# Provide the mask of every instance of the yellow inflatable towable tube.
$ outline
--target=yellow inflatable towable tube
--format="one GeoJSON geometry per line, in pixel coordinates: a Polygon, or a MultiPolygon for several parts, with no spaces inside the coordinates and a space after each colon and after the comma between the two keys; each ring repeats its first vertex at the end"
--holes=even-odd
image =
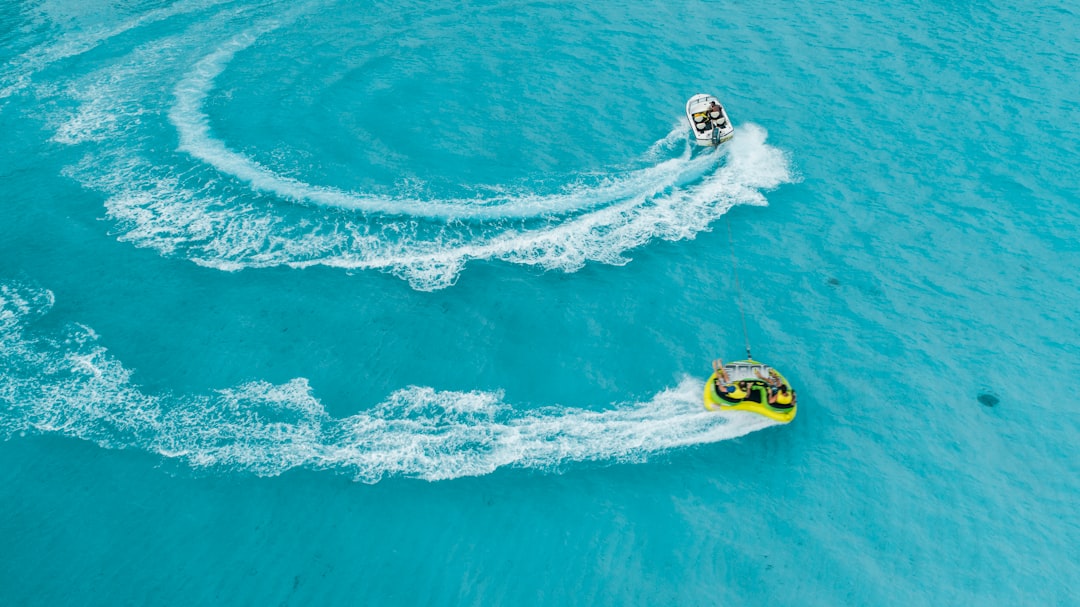
{"type": "Polygon", "coordinates": [[[710,375],[704,387],[704,407],[710,411],[737,410],[754,412],[782,423],[788,423],[795,417],[797,410],[795,393],[787,379],[778,372],[766,365],[757,361],[748,359],[724,364],[722,370],[727,376],[726,383],[723,378],[717,381],[719,370],[710,375]]]}

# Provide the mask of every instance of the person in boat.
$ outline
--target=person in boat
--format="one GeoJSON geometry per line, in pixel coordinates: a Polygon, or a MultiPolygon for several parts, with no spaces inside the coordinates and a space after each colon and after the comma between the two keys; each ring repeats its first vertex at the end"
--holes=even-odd
{"type": "Polygon", "coordinates": [[[749,393],[749,386],[744,382],[740,382],[732,383],[720,358],[712,362],[715,373],[714,386],[717,394],[721,399],[732,402],[737,402],[746,398],[749,393]]]}
{"type": "Polygon", "coordinates": [[[783,382],[774,369],[769,369],[769,372],[767,376],[762,374],[759,368],[755,367],[754,372],[757,377],[764,382],[769,385],[770,388],[775,388],[783,384],[783,382]]]}
{"type": "Polygon", "coordinates": [[[717,359],[712,362],[712,366],[716,374],[718,379],[722,378],[726,384],[729,382],[729,377],[723,363],[722,359],[717,359]]]}
{"type": "Polygon", "coordinates": [[[767,376],[761,374],[760,370],[755,367],[754,372],[756,376],[767,384],[768,388],[768,395],[767,399],[769,404],[784,407],[791,405],[794,401],[794,394],[783,381],[775,370],[770,369],[767,376]]]}
{"type": "Polygon", "coordinates": [[[774,406],[787,408],[794,405],[795,399],[794,391],[790,390],[786,385],[782,384],[775,389],[770,389],[768,399],[768,403],[774,406]]]}
{"type": "Polygon", "coordinates": [[[716,126],[722,128],[726,127],[727,121],[722,118],[722,108],[716,101],[712,101],[708,109],[707,114],[716,126]]]}

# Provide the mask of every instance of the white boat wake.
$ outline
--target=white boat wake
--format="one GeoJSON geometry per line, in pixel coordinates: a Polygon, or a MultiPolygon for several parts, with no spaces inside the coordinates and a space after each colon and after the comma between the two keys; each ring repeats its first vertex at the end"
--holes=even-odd
{"type": "Polygon", "coordinates": [[[136,448],[183,461],[195,469],[247,472],[270,477],[294,468],[336,471],[370,484],[387,477],[413,477],[432,481],[487,474],[504,467],[556,471],[574,462],[638,462],[676,448],[731,439],[776,424],[767,418],[742,412],[710,413],[701,408],[701,380],[688,377],[644,402],[616,404],[597,410],[553,406],[527,410],[516,409],[497,392],[454,392],[413,385],[397,391],[370,408],[345,418],[330,417],[303,377],[278,385],[257,381],[203,395],[152,395],[132,381],[132,372],[97,343],[97,336],[89,327],[74,325],[62,336],[45,337],[28,335],[27,323],[51,309],[53,298],[51,292],[17,285],[0,285],[0,428],[1,434],[50,433],[91,441],[105,448],[136,448]]]}

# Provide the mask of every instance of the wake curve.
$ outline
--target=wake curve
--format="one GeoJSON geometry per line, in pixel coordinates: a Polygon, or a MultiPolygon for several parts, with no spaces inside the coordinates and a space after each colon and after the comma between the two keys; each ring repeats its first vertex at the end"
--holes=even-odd
{"type": "Polygon", "coordinates": [[[272,17],[273,5],[253,12],[206,3],[183,5],[127,23],[69,49],[44,50],[26,60],[31,68],[106,42],[109,37],[150,22],[175,22],[176,30],[109,59],[93,71],[68,77],[68,81],[34,93],[58,98],[46,118],[54,128],[53,142],[85,148],[84,160],[68,167],[64,174],[105,196],[105,208],[118,239],[223,271],[282,266],[301,268],[318,265],[355,270],[379,270],[398,276],[418,290],[437,290],[454,284],[470,260],[501,261],[573,273],[589,262],[625,264],[632,250],[653,241],[691,239],[734,205],[766,205],[765,192],[793,179],[785,153],[767,144],[766,130],[751,123],[739,124],[736,138],[721,152],[692,153],[681,121],[633,162],[637,168],[586,176],[564,175],[562,190],[552,193],[499,191],[496,186],[476,198],[420,198],[412,195],[380,196],[319,185],[277,173],[214,136],[205,105],[217,79],[240,52],[271,31],[286,27],[310,6],[272,17]],[[198,21],[182,16],[198,10],[198,21]]]}
{"type": "MultiPolygon", "coordinates": [[[[225,174],[244,181],[256,189],[285,199],[365,212],[449,220],[462,219],[520,219],[561,214],[611,203],[633,197],[643,190],[659,191],[685,180],[687,174],[701,173],[711,162],[706,156],[690,161],[690,149],[685,145],[682,157],[660,161],[656,165],[611,178],[602,183],[553,195],[526,194],[485,198],[462,198],[425,200],[413,198],[371,196],[330,187],[313,185],[274,173],[254,160],[232,150],[212,135],[203,105],[217,78],[237,52],[249,47],[263,34],[279,27],[280,23],[276,22],[250,30],[228,41],[214,52],[200,60],[177,86],[175,92],[176,101],[168,113],[179,137],[179,150],[187,153],[225,174]]],[[[685,131],[685,126],[680,125],[654,147],[685,131]]]]}
{"type": "Polygon", "coordinates": [[[554,406],[522,411],[505,402],[501,393],[439,391],[429,387],[405,387],[368,410],[343,418],[330,417],[303,377],[280,385],[257,381],[199,396],[147,395],[132,380],[132,373],[100,346],[92,329],[76,324],[61,339],[27,336],[25,326],[30,319],[46,313],[54,302],[51,292],[17,285],[0,285],[0,430],[9,436],[27,432],[52,433],[87,440],[107,448],[137,448],[185,462],[193,468],[242,471],[270,477],[297,467],[350,474],[358,481],[373,483],[388,477],[411,477],[432,481],[487,474],[504,467],[556,471],[573,462],[638,462],[670,449],[734,438],[774,424],[770,419],[736,412],[725,415],[703,411],[700,404],[700,381],[687,376],[674,388],[662,390],[646,402],[628,403],[597,411],[554,406]]]}

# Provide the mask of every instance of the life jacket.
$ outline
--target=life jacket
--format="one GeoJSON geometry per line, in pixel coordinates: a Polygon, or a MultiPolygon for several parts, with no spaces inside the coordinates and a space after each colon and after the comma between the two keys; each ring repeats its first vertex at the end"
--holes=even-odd
{"type": "Polygon", "coordinates": [[[719,398],[730,403],[738,403],[743,401],[747,397],[747,392],[743,391],[735,384],[724,384],[723,388],[731,387],[735,389],[729,392],[721,389],[721,386],[716,386],[716,393],[719,398]]]}
{"type": "Polygon", "coordinates": [[[791,391],[785,392],[777,392],[775,403],[781,405],[790,405],[793,399],[791,391]]]}

